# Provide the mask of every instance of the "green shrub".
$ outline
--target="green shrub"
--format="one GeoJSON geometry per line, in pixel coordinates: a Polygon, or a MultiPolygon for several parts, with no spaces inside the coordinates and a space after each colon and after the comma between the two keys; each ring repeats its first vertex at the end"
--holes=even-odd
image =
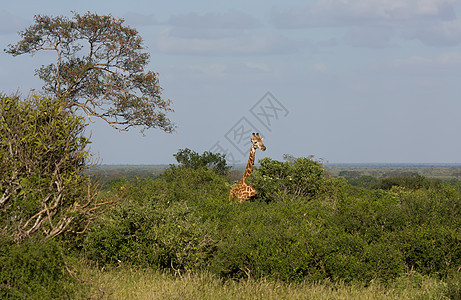
{"type": "Polygon", "coordinates": [[[90,141],[84,136],[85,123],[83,118],[75,114],[66,107],[59,100],[37,96],[21,100],[17,97],[0,96],[0,227],[8,235],[20,239],[25,238],[36,233],[51,237],[55,236],[69,229],[73,225],[84,224],[94,210],[91,205],[94,203],[93,190],[88,178],[80,173],[88,167],[86,165],[89,153],[85,150],[90,141]]]}
{"type": "Polygon", "coordinates": [[[315,226],[303,221],[309,203],[297,204],[289,202],[283,202],[268,204],[261,202],[246,202],[240,205],[235,205],[224,222],[222,222],[223,233],[215,255],[211,264],[211,271],[226,278],[262,278],[281,279],[287,281],[302,281],[311,272],[316,272],[308,269],[314,262],[309,252],[312,250],[306,239],[307,228],[315,226]]]}
{"type": "Polygon", "coordinates": [[[108,264],[113,265],[128,264],[157,269],[171,268],[185,270],[190,270],[201,267],[207,260],[216,243],[213,225],[199,220],[193,208],[189,207],[184,203],[167,204],[163,203],[153,203],[141,205],[132,201],[128,201],[114,208],[100,221],[92,225],[85,241],[85,250],[89,258],[98,261],[101,265],[108,264]]]}
{"type": "Polygon", "coordinates": [[[436,226],[429,224],[422,224],[418,226],[409,226],[402,230],[395,233],[393,243],[399,250],[402,254],[405,263],[405,267],[410,270],[414,270],[422,274],[436,274],[439,276],[445,276],[458,266],[461,261],[461,252],[456,250],[461,243],[461,237],[458,229],[450,228],[440,225],[436,226]]]}
{"type": "Polygon", "coordinates": [[[195,202],[207,197],[217,200],[221,200],[228,196],[229,188],[226,177],[218,174],[211,170],[203,168],[197,168],[173,167],[168,169],[158,178],[165,181],[168,186],[168,191],[167,196],[170,201],[191,201],[195,202]]]}
{"type": "MultiPolygon", "coordinates": [[[[395,254],[401,261],[400,269],[413,270],[427,275],[432,274],[445,275],[461,261],[461,253],[456,250],[461,242],[461,236],[458,229],[461,223],[461,204],[459,194],[451,187],[431,188],[427,190],[413,190],[401,187],[393,187],[390,192],[361,190],[359,195],[357,191],[342,199],[338,204],[337,214],[332,219],[339,227],[352,234],[362,236],[369,243],[380,243],[384,245],[391,245],[395,254]]],[[[392,259],[388,256],[386,260],[390,263],[392,259]]]]}
{"type": "Polygon", "coordinates": [[[319,193],[325,181],[324,170],[321,163],[308,158],[298,158],[291,161],[281,162],[267,158],[259,160],[260,166],[255,171],[253,176],[248,179],[248,182],[254,186],[258,193],[257,197],[268,202],[275,201],[281,201],[298,197],[312,197],[319,193]]]}
{"type": "Polygon", "coordinates": [[[29,239],[19,244],[9,241],[4,238],[0,238],[0,298],[54,299],[71,298],[82,294],[83,287],[78,280],[72,277],[66,268],[66,259],[58,242],[51,240],[44,242],[29,239]]]}
{"type": "Polygon", "coordinates": [[[223,229],[222,237],[211,265],[211,271],[226,278],[245,278],[249,276],[259,278],[268,278],[287,281],[319,280],[329,278],[335,280],[367,282],[373,279],[388,281],[403,273],[404,269],[404,261],[399,249],[390,244],[386,237],[380,236],[370,243],[370,237],[356,230],[344,231],[343,222],[335,220],[337,208],[317,199],[308,201],[266,203],[262,202],[246,203],[238,206],[231,212],[230,221],[226,221],[228,227],[223,229]]]}
{"type": "MultiPolygon", "coordinates": [[[[205,168],[210,170],[219,175],[227,176],[231,167],[227,165],[225,155],[218,153],[214,153],[206,151],[201,156],[198,153],[187,148],[183,149],[179,149],[177,153],[173,155],[181,167],[185,168],[194,169],[205,168]]],[[[173,164],[170,168],[174,168],[173,164]]]]}
{"type": "Polygon", "coordinates": [[[347,178],[347,182],[353,186],[355,186],[365,188],[377,187],[378,185],[378,179],[372,176],[368,175],[364,175],[357,178],[353,177],[345,177],[347,178]]]}
{"type": "Polygon", "coordinates": [[[85,243],[85,250],[89,258],[93,259],[102,264],[113,264],[124,263],[156,268],[170,268],[188,270],[200,268],[206,264],[219,238],[216,233],[216,224],[206,220],[208,202],[212,206],[216,201],[210,196],[219,196],[223,200],[225,196],[225,178],[205,169],[173,168],[156,180],[150,179],[138,180],[129,187],[124,185],[119,188],[129,188],[125,200],[109,210],[106,215],[90,227],[85,243]]]}
{"type": "Polygon", "coordinates": [[[382,191],[355,190],[341,197],[336,206],[334,213],[331,217],[331,221],[338,227],[351,234],[362,236],[367,242],[371,242],[381,237],[386,232],[397,230],[406,224],[402,219],[403,217],[398,206],[398,201],[392,194],[382,191]]]}
{"type": "Polygon", "coordinates": [[[370,186],[371,188],[378,189],[390,190],[392,187],[397,186],[415,190],[420,188],[439,187],[441,182],[438,180],[433,179],[429,179],[423,176],[416,174],[409,176],[398,176],[388,177],[381,179],[370,186]]]}

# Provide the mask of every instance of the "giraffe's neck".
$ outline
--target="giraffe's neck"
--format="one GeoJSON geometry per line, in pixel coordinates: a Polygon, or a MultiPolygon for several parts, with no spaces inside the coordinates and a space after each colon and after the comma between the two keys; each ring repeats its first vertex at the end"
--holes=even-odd
{"type": "Polygon", "coordinates": [[[245,182],[245,178],[249,177],[252,173],[253,169],[252,167],[253,167],[255,159],[255,148],[251,147],[250,152],[250,153],[247,165],[241,180],[241,182],[245,182]]]}

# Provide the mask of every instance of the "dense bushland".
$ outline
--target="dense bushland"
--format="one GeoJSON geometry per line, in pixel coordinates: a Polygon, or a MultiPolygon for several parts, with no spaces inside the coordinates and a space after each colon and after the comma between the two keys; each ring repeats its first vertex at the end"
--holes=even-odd
{"type": "Polygon", "coordinates": [[[90,141],[84,136],[85,123],[83,118],[70,111],[58,100],[39,96],[22,99],[16,97],[0,96],[0,230],[5,234],[20,240],[37,233],[46,237],[53,237],[67,230],[76,220],[88,217],[88,208],[94,204],[94,198],[90,183],[87,177],[80,173],[87,168],[88,153],[86,148],[90,141]]]}
{"type": "Polygon", "coordinates": [[[322,165],[318,162],[308,158],[292,158],[284,162],[280,162],[269,158],[265,158],[259,161],[260,165],[256,170],[254,176],[247,180],[258,189],[258,198],[267,202],[272,201],[282,201],[286,199],[293,199],[299,196],[308,198],[317,194],[320,190],[325,182],[325,177],[322,165]]]}
{"type": "Polygon", "coordinates": [[[18,243],[13,240],[0,236],[0,298],[5,299],[69,299],[82,296],[85,292],[85,288],[81,281],[77,279],[76,274],[72,273],[69,257],[63,254],[62,244],[55,240],[49,240],[45,241],[34,238],[25,240],[21,243],[18,243]]]}
{"type": "Polygon", "coordinates": [[[236,205],[227,203],[227,196],[231,186],[225,177],[207,168],[172,167],[156,179],[149,178],[128,182],[118,182],[108,193],[108,197],[124,192],[126,197],[98,221],[92,224],[84,242],[84,250],[88,258],[102,265],[134,265],[162,270],[187,271],[207,271],[224,278],[265,278],[293,282],[322,280],[326,279],[365,283],[375,280],[388,282],[410,271],[442,278],[452,278],[461,264],[461,186],[441,183],[402,185],[369,189],[350,186],[343,178],[324,178],[322,164],[308,158],[300,158],[286,162],[264,159],[250,181],[259,193],[255,200],[236,205]]]}
{"type": "MultiPolygon", "coordinates": [[[[229,171],[222,156],[209,153],[200,155],[186,148],[175,155],[179,164],[170,167],[157,177],[118,179],[107,183],[94,205],[122,199],[89,225],[85,235],[68,235],[59,240],[26,240],[21,243],[8,239],[1,239],[0,290],[4,297],[75,297],[81,289],[81,283],[74,278],[69,268],[69,254],[84,257],[102,267],[127,266],[182,274],[188,272],[209,274],[224,279],[268,279],[287,283],[329,281],[366,285],[375,282],[391,284],[408,274],[417,274],[414,278],[440,278],[446,283],[443,294],[448,297],[457,297],[461,294],[459,270],[461,264],[461,185],[456,182],[448,184],[413,175],[367,180],[367,184],[352,185],[350,179],[325,177],[322,164],[310,158],[287,157],[288,161],[281,162],[267,158],[262,160],[248,181],[259,192],[254,200],[238,204],[227,202],[230,187],[229,171]],[[27,283],[27,289],[21,288],[27,283]]],[[[30,197],[19,203],[37,205],[30,197]]],[[[19,220],[11,217],[2,221],[19,220]]],[[[10,210],[2,209],[5,216],[10,210]]],[[[2,230],[12,228],[6,224],[2,230]]]]}
{"type": "Polygon", "coordinates": [[[52,98],[39,96],[24,98],[0,95],[0,297],[50,299],[73,294],[71,286],[73,279],[66,265],[67,260],[60,241],[54,239],[65,234],[74,238],[77,232],[83,232],[88,224],[97,214],[104,205],[96,197],[96,191],[88,176],[81,174],[87,167],[89,153],[85,150],[89,141],[84,135],[85,124],[84,119],[76,114],[60,101],[52,98]]]}

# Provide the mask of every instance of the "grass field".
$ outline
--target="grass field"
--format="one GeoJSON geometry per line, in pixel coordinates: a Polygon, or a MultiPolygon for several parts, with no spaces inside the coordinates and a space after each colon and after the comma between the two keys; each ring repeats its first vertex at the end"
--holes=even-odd
{"type": "Polygon", "coordinates": [[[451,299],[447,294],[447,284],[438,280],[413,273],[409,273],[386,286],[378,282],[372,282],[367,286],[355,284],[333,283],[329,282],[289,284],[281,282],[261,280],[223,281],[208,273],[196,274],[187,273],[174,275],[147,270],[142,270],[124,267],[100,270],[86,267],[81,271],[83,277],[91,283],[90,299],[219,299],[371,299],[451,299]]]}

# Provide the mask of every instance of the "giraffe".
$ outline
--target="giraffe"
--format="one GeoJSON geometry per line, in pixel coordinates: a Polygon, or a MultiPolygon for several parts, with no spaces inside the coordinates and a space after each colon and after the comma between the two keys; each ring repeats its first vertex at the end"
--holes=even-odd
{"type": "Polygon", "coordinates": [[[250,153],[247,165],[242,178],[239,183],[230,190],[229,201],[231,201],[234,196],[238,197],[239,204],[246,200],[256,195],[256,192],[254,188],[250,186],[245,183],[245,179],[251,175],[253,171],[252,166],[253,168],[255,157],[255,152],[257,148],[261,149],[263,151],[267,150],[263,142],[263,138],[259,136],[259,133],[253,133],[251,140],[252,145],[251,146],[250,153]]]}

